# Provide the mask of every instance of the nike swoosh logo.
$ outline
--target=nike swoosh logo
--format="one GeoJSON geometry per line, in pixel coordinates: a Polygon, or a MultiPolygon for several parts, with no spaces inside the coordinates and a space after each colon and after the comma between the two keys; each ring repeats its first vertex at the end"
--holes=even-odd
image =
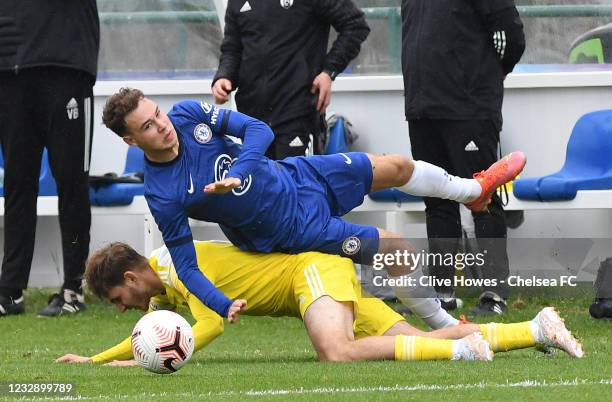
{"type": "Polygon", "coordinates": [[[345,163],[349,165],[352,164],[352,160],[345,154],[344,153],[340,153],[340,155],[342,155],[345,159],[345,163]]]}
{"type": "Polygon", "coordinates": [[[194,188],[191,173],[190,176],[190,186],[188,190],[187,190],[189,194],[193,194],[194,190],[194,188]]]}

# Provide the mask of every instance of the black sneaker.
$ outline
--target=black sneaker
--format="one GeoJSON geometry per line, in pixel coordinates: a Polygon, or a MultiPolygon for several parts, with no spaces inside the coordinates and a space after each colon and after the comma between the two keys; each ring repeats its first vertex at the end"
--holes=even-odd
{"type": "Polygon", "coordinates": [[[444,310],[449,311],[455,310],[459,308],[462,308],[464,304],[462,299],[453,297],[447,297],[445,298],[441,298],[439,299],[441,304],[441,306],[444,310]]]}
{"type": "Polygon", "coordinates": [[[48,306],[43,310],[38,313],[38,317],[52,317],[67,314],[75,314],[85,309],[84,298],[83,294],[69,289],[64,289],[61,295],[57,293],[52,295],[49,299],[48,306]]]}
{"type": "Polygon", "coordinates": [[[608,319],[612,319],[612,299],[608,298],[597,298],[590,307],[589,311],[592,317],[598,319],[606,318],[608,319]]]}
{"type": "Polygon", "coordinates": [[[11,315],[16,315],[25,313],[25,308],[24,297],[22,296],[18,298],[14,299],[15,298],[0,295],[0,317],[11,315]]]}
{"type": "Polygon", "coordinates": [[[488,291],[484,291],[480,297],[478,305],[472,310],[472,315],[502,315],[507,309],[507,302],[494,292],[488,291]]]}

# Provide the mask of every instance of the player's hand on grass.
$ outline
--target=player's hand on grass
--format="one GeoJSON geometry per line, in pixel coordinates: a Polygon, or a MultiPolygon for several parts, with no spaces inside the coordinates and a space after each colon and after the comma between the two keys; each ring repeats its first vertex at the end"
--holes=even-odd
{"type": "Polygon", "coordinates": [[[103,365],[107,366],[124,367],[131,366],[136,366],[137,364],[138,363],[134,360],[114,360],[110,362],[103,365]]]}
{"type": "Polygon", "coordinates": [[[231,81],[225,78],[220,78],[213,84],[212,90],[213,96],[217,104],[223,104],[229,100],[229,94],[232,90],[232,85],[231,81]]]}
{"type": "Polygon", "coordinates": [[[311,93],[315,94],[318,92],[317,110],[322,114],[325,113],[326,108],[329,106],[331,99],[331,93],[332,79],[326,72],[322,72],[314,79],[312,84],[311,93]]]}
{"type": "Polygon", "coordinates": [[[233,323],[237,321],[240,313],[246,310],[247,304],[246,300],[240,299],[238,299],[233,302],[229,309],[228,314],[228,322],[233,323]]]}
{"type": "Polygon", "coordinates": [[[56,363],[90,363],[93,361],[89,357],[72,354],[67,354],[61,357],[60,357],[55,360],[56,363]]]}
{"type": "Polygon", "coordinates": [[[204,187],[204,192],[211,194],[224,194],[229,192],[233,189],[237,188],[241,186],[241,180],[233,177],[229,177],[219,181],[209,184],[204,187]]]}

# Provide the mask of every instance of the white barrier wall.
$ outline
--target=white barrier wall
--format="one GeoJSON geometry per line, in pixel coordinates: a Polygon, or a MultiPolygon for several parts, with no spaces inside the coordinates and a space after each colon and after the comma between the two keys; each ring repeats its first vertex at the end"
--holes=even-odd
{"type": "MultiPolygon", "coordinates": [[[[507,77],[502,144],[504,151],[520,149],[526,152],[528,161],[523,177],[552,173],[560,168],[564,159],[565,147],[575,121],[586,112],[612,107],[612,72],[517,74],[507,77]]],[[[402,81],[400,76],[378,77],[340,77],[334,84],[334,92],[329,110],[342,114],[350,120],[360,137],[355,146],[356,150],[378,153],[400,153],[410,156],[410,146],[404,112],[402,81]]],[[[95,88],[95,129],[92,158],[92,174],[122,171],[127,147],[120,139],[101,124],[101,111],[106,98],[123,86],[138,87],[167,111],[178,99],[197,98],[211,102],[210,80],[197,81],[165,81],[99,82],[95,88]]],[[[510,231],[510,237],[611,237],[612,220],[606,212],[573,212],[531,211],[526,213],[526,222],[519,229],[510,231]]],[[[55,286],[61,283],[61,251],[57,218],[41,217],[38,224],[36,250],[31,277],[31,286],[55,286]]],[[[118,240],[126,241],[142,252],[144,248],[142,236],[142,222],[135,217],[93,217],[91,247],[96,248],[109,241],[118,240]]],[[[425,229],[423,224],[404,228],[405,235],[425,237],[425,229]]],[[[375,224],[382,221],[381,215],[374,214],[366,217],[360,216],[361,222],[375,224]]],[[[194,238],[219,237],[221,232],[208,229],[206,233],[196,233],[194,238]]]]}

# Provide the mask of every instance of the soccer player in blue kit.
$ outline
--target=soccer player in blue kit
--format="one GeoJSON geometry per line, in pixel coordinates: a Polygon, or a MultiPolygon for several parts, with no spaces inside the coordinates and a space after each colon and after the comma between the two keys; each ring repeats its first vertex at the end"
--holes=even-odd
{"type": "MultiPolygon", "coordinates": [[[[371,263],[374,254],[411,248],[397,234],[373,227],[345,222],[341,217],[362,203],[368,192],[394,187],[414,195],[451,199],[465,204],[473,210],[485,210],[496,187],[513,179],[525,166],[525,156],[520,152],[511,153],[471,180],[452,176],[439,167],[420,161],[412,161],[401,155],[379,156],[356,152],[323,156],[293,157],[280,161],[270,160],[263,155],[275,136],[265,123],[240,113],[220,108],[195,100],[180,101],[167,115],[138,89],[123,88],[107,100],[103,113],[103,123],[130,145],[141,147],[145,154],[145,197],[171,255],[180,280],[207,306],[232,322],[246,306],[246,300],[229,300],[198,268],[188,218],[218,223],[229,240],[240,249],[248,251],[298,253],[308,251],[319,251],[348,257],[359,263],[371,263]],[[238,144],[226,135],[242,138],[242,144],[238,144]]],[[[457,324],[457,320],[441,309],[439,302],[429,290],[413,286],[399,286],[394,290],[402,302],[434,329],[457,324]]],[[[387,269],[391,276],[422,275],[417,267],[393,266],[387,269]]]]}

